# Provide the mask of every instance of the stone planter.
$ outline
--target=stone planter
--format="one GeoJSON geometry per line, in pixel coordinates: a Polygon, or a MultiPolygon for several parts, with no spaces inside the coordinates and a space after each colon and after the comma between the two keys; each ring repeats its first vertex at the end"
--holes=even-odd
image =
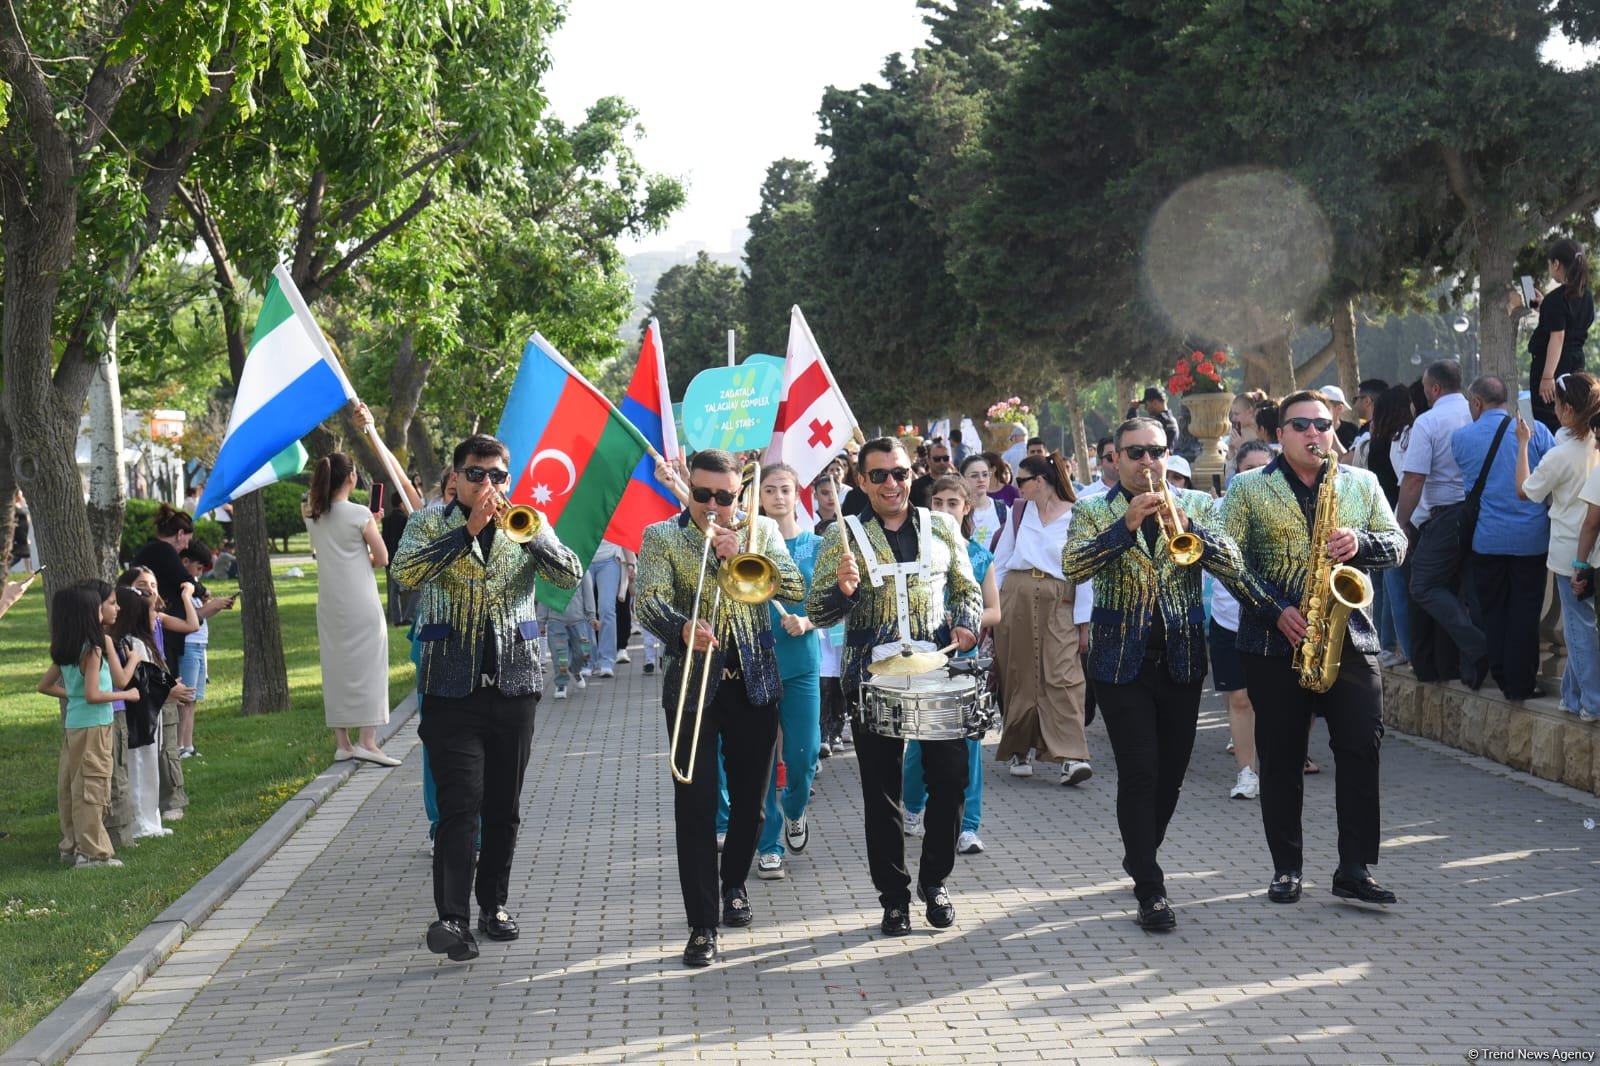
{"type": "Polygon", "coordinates": [[[1186,394],[1182,400],[1183,405],[1190,415],[1189,432],[1199,441],[1201,448],[1193,464],[1193,489],[1210,492],[1213,475],[1222,475],[1224,468],[1224,458],[1220,439],[1229,432],[1228,414],[1233,398],[1230,393],[1186,394]]]}

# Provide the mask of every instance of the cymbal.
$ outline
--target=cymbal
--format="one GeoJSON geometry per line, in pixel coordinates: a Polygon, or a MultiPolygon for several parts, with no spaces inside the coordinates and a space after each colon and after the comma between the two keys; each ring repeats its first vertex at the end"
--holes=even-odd
{"type": "Polygon", "coordinates": [[[949,660],[945,654],[935,651],[911,651],[907,649],[898,654],[877,661],[868,665],[868,671],[875,676],[911,676],[932,672],[945,666],[949,660]]]}

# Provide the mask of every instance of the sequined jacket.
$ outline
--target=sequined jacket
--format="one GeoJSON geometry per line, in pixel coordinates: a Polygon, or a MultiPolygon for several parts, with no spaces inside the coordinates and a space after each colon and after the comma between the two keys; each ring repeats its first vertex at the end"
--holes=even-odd
{"type": "MultiPolygon", "coordinates": [[[[881,588],[872,586],[865,561],[855,543],[847,543],[848,526],[838,521],[826,530],[807,598],[807,615],[819,628],[845,622],[845,638],[841,666],[841,683],[849,694],[866,678],[873,647],[900,640],[893,578],[887,579],[881,588]],[[856,555],[861,581],[854,595],[847,597],[837,587],[838,569],[846,549],[856,555]]],[[[974,579],[968,550],[953,521],[942,513],[913,509],[908,520],[920,532],[920,515],[926,514],[933,522],[931,571],[934,579],[926,584],[916,575],[907,578],[911,639],[931,642],[941,647],[950,643],[950,631],[957,626],[978,634],[983,604],[981,588],[974,579]]],[[[862,525],[879,563],[892,565],[897,561],[879,522],[869,510],[862,514],[862,525]]]]}
{"type": "MultiPolygon", "coordinates": [[[[662,698],[667,707],[676,709],[684,663],[683,626],[691,619],[706,538],[685,512],[676,517],[646,527],[638,559],[635,610],[641,625],[664,642],[667,657],[662,698]]],[[[744,605],[723,596],[714,633],[720,645],[708,655],[694,655],[689,687],[691,702],[698,692],[703,664],[709,662],[713,673],[706,686],[708,704],[722,678],[726,647],[734,646],[750,703],[760,707],[778,700],[782,689],[768,604],[744,605]]],[[[778,571],[777,601],[801,603],[805,593],[804,577],[790,555],[773,519],[758,516],[748,542],[741,534],[741,548],[769,557],[778,571]]],[[[708,562],[699,616],[710,621],[717,588],[712,576],[716,568],[708,562]]]]}
{"type": "MultiPolygon", "coordinates": [[[[1292,648],[1276,627],[1278,617],[1285,608],[1300,606],[1310,558],[1310,522],[1284,475],[1294,476],[1281,456],[1264,468],[1234,476],[1221,507],[1223,529],[1239,543],[1249,582],[1228,585],[1242,606],[1237,648],[1239,652],[1288,657],[1292,648]]],[[[1366,572],[1399,566],[1407,543],[1373,472],[1341,464],[1336,467],[1337,526],[1356,531],[1357,553],[1346,563],[1366,572]]],[[[1349,630],[1355,650],[1368,655],[1381,651],[1370,608],[1350,612],[1349,630]]]]}
{"type": "Polygon", "coordinates": [[[1206,676],[1208,660],[1201,569],[1238,582],[1242,563],[1238,546],[1222,529],[1216,501],[1205,492],[1173,489],[1203,548],[1199,564],[1184,567],[1171,559],[1165,529],[1158,535],[1153,553],[1148,549],[1142,532],[1130,532],[1125,521],[1129,500],[1119,487],[1080,501],[1074,506],[1062,555],[1062,571],[1070,582],[1093,580],[1094,594],[1087,673],[1095,682],[1123,684],[1133,681],[1142,668],[1157,611],[1165,631],[1167,673],[1175,682],[1193,682],[1206,676]]]}
{"type": "Polygon", "coordinates": [[[463,698],[477,688],[483,669],[485,636],[492,624],[498,663],[498,688],[506,695],[525,695],[540,691],[542,681],[537,638],[535,579],[541,578],[560,588],[575,588],[584,570],[576,555],[560,543],[547,521],[536,539],[520,546],[497,532],[487,559],[466,526],[467,511],[454,501],[415,512],[410,518],[390,567],[391,577],[404,588],[420,590],[415,616],[420,655],[418,690],[427,695],[463,698]]]}

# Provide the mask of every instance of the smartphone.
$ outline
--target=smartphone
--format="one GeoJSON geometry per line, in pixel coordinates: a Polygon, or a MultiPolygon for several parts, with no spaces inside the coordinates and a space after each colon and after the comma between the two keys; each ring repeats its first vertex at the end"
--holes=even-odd
{"type": "Polygon", "coordinates": [[[1535,295],[1534,278],[1529,275],[1522,275],[1520,278],[1520,284],[1523,297],[1526,306],[1530,308],[1534,307],[1535,295]]]}
{"type": "Polygon", "coordinates": [[[384,483],[376,482],[372,486],[369,498],[369,510],[374,513],[380,512],[383,508],[384,483]]]}
{"type": "Polygon", "coordinates": [[[1222,477],[1221,473],[1213,473],[1211,476],[1213,495],[1217,497],[1223,496],[1224,492],[1222,477]]]}

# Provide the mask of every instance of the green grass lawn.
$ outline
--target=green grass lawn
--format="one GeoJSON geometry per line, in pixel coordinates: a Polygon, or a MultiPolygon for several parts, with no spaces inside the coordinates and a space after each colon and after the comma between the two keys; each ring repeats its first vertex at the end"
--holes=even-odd
{"type": "MultiPolygon", "coordinates": [[[[34,588],[0,623],[0,830],[10,832],[0,843],[0,1049],[13,1044],[163,910],[225,858],[291,796],[331,763],[334,742],[323,721],[317,636],[315,565],[303,564],[304,578],[284,578],[285,566],[274,566],[293,707],[288,713],[241,717],[242,647],[239,617],[224,612],[211,619],[208,692],[197,713],[195,744],[202,756],[183,761],[190,806],[170,837],[147,839],[119,853],[126,867],[78,870],[58,866],[55,780],[60,741],[58,704],[33,690],[49,664],[42,589],[34,588]]],[[[390,705],[402,699],[415,683],[404,631],[390,628],[390,705]]],[[[225,595],[236,586],[216,581],[211,591],[225,595]]]]}

